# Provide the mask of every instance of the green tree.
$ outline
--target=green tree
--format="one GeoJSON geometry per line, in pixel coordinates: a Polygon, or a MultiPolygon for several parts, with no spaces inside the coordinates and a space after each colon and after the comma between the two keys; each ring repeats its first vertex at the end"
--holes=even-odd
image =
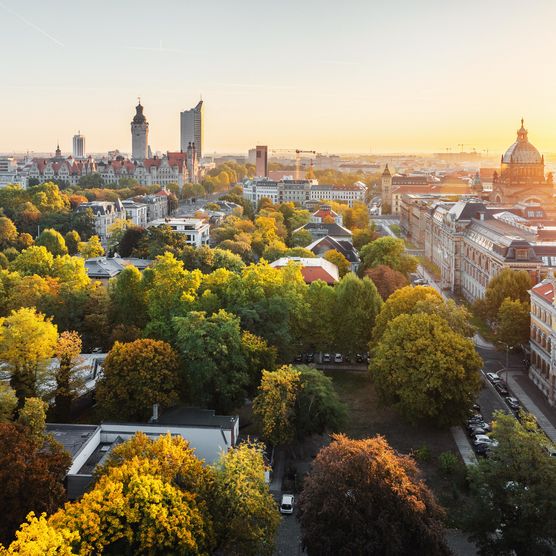
{"type": "Polygon", "coordinates": [[[120,324],[128,326],[134,326],[140,329],[146,325],[147,319],[147,298],[141,272],[134,265],[129,265],[115,278],[111,280],[109,285],[110,305],[110,319],[112,323],[116,325],[120,324]]]}
{"type": "Polygon", "coordinates": [[[379,265],[365,271],[365,275],[372,280],[384,301],[386,301],[390,295],[399,289],[408,285],[408,280],[401,272],[394,270],[385,265],[379,265]]]}
{"type": "Polygon", "coordinates": [[[81,242],[81,238],[79,234],[76,230],[71,230],[67,232],[64,239],[67,247],[68,253],[73,256],[77,254],[79,249],[79,243],[81,242]]]}
{"type": "Polygon", "coordinates": [[[82,342],[78,333],[74,331],[64,331],[59,335],[56,350],[57,362],[57,366],[55,370],[56,387],[55,396],[55,414],[58,421],[62,422],[66,422],[70,419],[71,405],[73,401],[77,396],[79,388],[83,385],[78,374],[81,362],[80,357],[82,349],[82,342]]]}
{"type": "Polygon", "coordinates": [[[311,233],[307,229],[302,229],[292,233],[292,237],[291,244],[294,247],[305,247],[311,244],[313,240],[311,233]]]}
{"type": "Polygon", "coordinates": [[[35,397],[30,397],[25,399],[24,405],[19,411],[17,422],[24,427],[25,427],[30,437],[40,445],[42,445],[44,441],[46,421],[46,412],[48,408],[48,404],[39,398],[35,397]]]}
{"type": "Polygon", "coordinates": [[[224,412],[230,411],[239,405],[244,400],[250,380],[245,352],[243,348],[239,318],[221,309],[216,313],[209,316],[204,312],[190,311],[185,317],[174,317],[175,343],[183,357],[186,382],[192,402],[224,412]]]}
{"type": "Polygon", "coordinates": [[[336,345],[338,350],[347,353],[365,352],[368,348],[376,318],[382,305],[382,300],[373,282],[368,278],[359,279],[354,273],[349,273],[336,285],[336,345]]]}
{"type": "Polygon", "coordinates": [[[479,305],[489,319],[494,321],[502,304],[506,298],[520,301],[524,303],[529,303],[529,294],[528,292],[531,287],[531,277],[527,271],[518,271],[507,268],[505,268],[491,279],[485,291],[484,299],[479,305]]]}
{"type": "Polygon", "coordinates": [[[224,554],[232,556],[269,556],[274,553],[275,545],[274,541],[280,520],[275,501],[265,481],[266,466],[263,460],[263,445],[243,443],[221,456],[220,460],[215,465],[215,501],[212,505],[212,509],[219,549],[224,554]]]}
{"type": "Polygon", "coordinates": [[[126,344],[116,343],[109,353],[104,364],[104,375],[97,385],[97,400],[101,414],[106,418],[116,418],[126,420],[145,420],[150,416],[153,404],[158,403],[163,407],[169,407],[178,402],[178,391],[180,386],[178,357],[170,345],[165,342],[148,339],[142,339],[126,344]]]}
{"type": "Polygon", "coordinates": [[[552,555],[556,542],[556,502],[553,495],[556,488],[556,458],[550,457],[546,449],[547,439],[531,419],[525,416],[522,423],[508,415],[498,411],[493,422],[493,435],[499,445],[492,449],[488,458],[481,459],[478,464],[469,469],[472,503],[467,513],[466,527],[483,554],[552,555]]]}
{"type": "Polygon", "coordinates": [[[352,238],[354,247],[359,250],[360,250],[366,245],[377,239],[378,235],[375,230],[374,225],[366,228],[354,230],[352,238]]]}
{"type": "Polygon", "coordinates": [[[247,391],[249,395],[254,395],[260,383],[263,369],[270,370],[274,370],[276,366],[277,352],[276,348],[270,345],[262,338],[248,331],[243,331],[241,335],[242,348],[246,362],[246,367],[249,380],[247,391]]]}
{"type": "Polygon", "coordinates": [[[340,278],[346,275],[350,270],[350,264],[343,254],[336,250],[330,250],[325,253],[323,258],[337,266],[339,273],[340,278]]]}
{"type": "Polygon", "coordinates": [[[409,420],[428,419],[440,424],[451,425],[462,421],[466,415],[482,385],[479,371],[482,363],[472,341],[454,332],[445,320],[436,315],[418,314],[402,314],[389,322],[379,342],[373,350],[370,368],[371,376],[381,400],[387,404],[396,406],[409,420]]]}
{"type": "Polygon", "coordinates": [[[40,276],[46,276],[51,274],[54,258],[52,254],[43,246],[32,246],[20,253],[10,264],[10,269],[17,271],[23,275],[31,275],[36,274],[40,276]]]}
{"type": "Polygon", "coordinates": [[[415,271],[417,266],[417,259],[414,257],[405,253],[405,244],[403,240],[387,236],[379,238],[361,248],[360,254],[363,270],[371,268],[380,265],[385,265],[400,272],[406,276],[415,271]]]}
{"type": "Polygon", "coordinates": [[[16,311],[12,311],[8,317],[0,318],[0,359],[6,363],[11,375],[11,383],[21,404],[25,397],[36,396],[38,386],[43,382],[47,372],[46,363],[54,355],[57,339],[57,327],[43,315],[36,312],[34,308],[22,308],[16,311]]]}
{"type": "Polygon", "coordinates": [[[185,270],[182,262],[176,259],[174,255],[168,252],[158,257],[151,267],[145,270],[143,276],[143,283],[147,292],[147,309],[150,320],[146,328],[146,333],[157,338],[169,340],[173,338],[172,317],[181,314],[184,304],[193,302],[201,281],[201,273],[197,271],[189,272],[185,270]]]}
{"type": "Polygon", "coordinates": [[[103,256],[105,252],[100,241],[100,239],[97,235],[93,235],[87,242],[80,242],[78,249],[80,255],[85,259],[95,258],[103,256]]]}
{"type": "Polygon", "coordinates": [[[146,231],[144,228],[137,226],[130,226],[126,228],[117,248],[118,252],[121,257],[127,257],[131,256],[134,251],[138,246],[141,240],[146,233],[146,231]]]}
{"type": "Polygon", "coordinates": [[[308,288],[305,300],[308,306],[303,323],[302,336],[305,348],[311,351],[326,352],[335,349],[335,341],[337,329],[336,314],[336,292],[335,288],[328,285],[323,281],[318,280],[311,283],[308,288]]]}
{"type": "Polygon", "coordinates": [[[505,347],[514,348],[528,343],[530,335],[530,303],[507,298],[501,304],[496,317],[496,339],[505,347]]]}
{"type": "Polygon", "coordinates": [[[45,229],[40,234],[35,243],[38,246],[43,246],[51,253],[55,256],[67,255],[68,251],[64,238],[60,233],[53,229],[45,229]]]}
{"type": "Polygon", "coordinates": [[[317,369],[305,366],[295,367],[300,373],[300,387],[297,393],[295,405],[295,427],[297,437],[300,441],[313,434],[321,434],[327,431],[338,432],[345,423],[347,415],[347,408],[340,400],[333,384],[332,379],[317,369]]]}
{"type": "Polygon", "coordinates": [[[58,185],[52,182],[47,182],[42,184],[28,188],[31,198],[32,203],[36,206],[41,213],[58,212],[67,212],[70,206],[69,199],[66,194],[60,191],[58,185]]]}
{"type": "Polygon", "coordinates": [[[4,423],[9,422],[13,419],[14,413],[17,406],[17,397],[14,390],[6,382],[2,381],[0,384],[0,424],[4,423]]]}
{"type": "Polygon", "coordinates": [[[295,425],[295,405],[301,381],[301,372],[286,364],[274,372],[263,370],[259,393],[253,403],[253,411],[261,421],[263,437],[274,446],[286,444],[293,440],[296,432],[295,425]]]}
{"type": "Polygon", "coordinates": [[[377,318],[373,333],[373,341],[378,342],[389,322],[399,315],[406,314],[426,313],[443,317],[454,331],[467,337],[472,337],[474,333],[474,328],[470,323],[470,314],[466,308],[457,305],[452,300],[444,301],[441,295],[434,288],[426,286],[419,286],[415,287],[407,286],[397,290],[385,301],[377,318]]]}
{"type": "Polygon", "coordinates": [[[96,188],[100,188],[104,186],[104,181],[100,174],[96,173],[91,173],[93,174],[84,175],[79,178],[78,183],[80,188],[83,189],[96,188]]]}
{"type": "Polygon", "coordinates": [[[18,235],[17,229],[13,222],[8,218],[3,215],[0,219],[0,249],[5,249],[14,245],[17,239],[18,235]]]}
{"type": "Polygon", "coordinates": [[[451,553],[445,543],[442,522],[443,512],[421,477],[414,460],[408,456],[398,455],[381,436],[353,441],[341,435],[333,437],[332,443],[321,449],[304,483],[304,488],[300,498],[298,515],[301,524],[303,544],[310,556],[340,554],[374,554],[430,556],[446,556],[451,553]]]}

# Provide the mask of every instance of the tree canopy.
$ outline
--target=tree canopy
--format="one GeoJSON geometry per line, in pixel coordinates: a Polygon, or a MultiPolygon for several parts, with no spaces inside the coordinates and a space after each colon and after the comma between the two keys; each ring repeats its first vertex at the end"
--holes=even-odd
{"type": "Polygon", "coordinates": [[[472,341],[453,331],[445,320],[436,315],[419,313],[415,314],[403,314],[390,321],[379,342],[373,350],[370,372],[380,398],[386,403],[395,405],[409,420],[427,419],[440,424],[454,424],[462,421],[473,403],[482,383],[479,373],[482,363],[472,341]]]}
{"type": "Polygon", "coordinates": [[[171,346],[165,342],[149,339],[143,339],[128,343],[116,342],[105,359],[103,378],[98,382],[96,395],[100,413],[106,418],[116,418],[129,421],[146,420],[151,414],[153,404],[157,403],[166,408],[175,404],[179,400],[180,379],[178,358],[171,346]]]}
{"type": "Polygon", "coordinates": [[[407,276],[417,268],[417,259],[414,257],[405,253],[405,245],[404,240],[387,236],[388,237],[381,237],[362,247],[360,253],[362,268],[367,269],[375,267],[379,265],[385,265],[407,276]]]}
{"type": "Polygon", "coordinates": [[[355,441],[341,435],[333,437],[331,444],[321,449],[305,481],[299,504],[299,519],[301,524],[303,544],[309,555],[362,554],[418,555],[427,556],[451,554],[443,539],[442,512],[433,495],[423,481],[413,459],[407,456],[398,455],[381,436],[355,441]]]}
{"type": "Polygon", "coordinates": [[[530,417],[522,414],[522,424],[512,416],[497,412],[493,424],[493,435],[499,445],[490,451],[488,458],[481,459],[478,464],[470,469],[470,478],[472,503],[467,513],[466,527],[483,553],[492,554],[548,555],[553,553],[556,542],[556,502],[553,495],[556,488],[556,458],[549,456],[546,448],[548,440],[530,417]]]}

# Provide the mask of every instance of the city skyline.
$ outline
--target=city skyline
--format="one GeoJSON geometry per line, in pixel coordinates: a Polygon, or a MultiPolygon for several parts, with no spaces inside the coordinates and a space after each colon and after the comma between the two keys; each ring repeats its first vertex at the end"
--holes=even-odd
{"type": "MultiPolygon", "coordinates": [[[[95,3],[97,9],[73,4],[61,20],[57,8],[34,1],[2,0],[0,8],[5,27],[0,43],[8,53],[17,45],[17,55],[5,58],[6,76],[0,110],[3,132],[0,136],[0,152],[52,151],[58,138],[63,152],[70,152],[72,137],[78,128],[86,135],[88,152],[103,152],[116,148],[130,153],[129,123],[137,96],[141,96],[150,125],[149,136],[153,151],[178,150],[180,143],[180,112],[194,106],[201,94],[205,102],[205,152],[244,152],[260,143],[275,148],[302,148],[328,152],[434,152],[472,150],[501,154],[524,117],[532,139],[543,153],[556,152],[556,110],[547,91],[555,90],[556,74],[547,70],[556,40],[551,28],[556,8],[550,1],[538,0],[517,11],[518,2],[496,0],[485,5],[474,0],[456,12],[443,2],[431,0],[415,4],[400,0],[381,6],[354,1],[344,4],[340,12],[332,2],[270,5],[262,14],[254,1],[239,2],[231,12],[222,1],[188,6],[160,4],[160,18],[153,18],[145,2],[95,3]],[[185,43],[180,26],[183,17],[200,24],[189,26],[185,43]],[[162,17],[171,8],[173,17],[162,17]],[[116,24],[125,17],[125,27],[116,24]]],[[[55,5],[61,9],[70,4],[62,0],[55,5]]]]}

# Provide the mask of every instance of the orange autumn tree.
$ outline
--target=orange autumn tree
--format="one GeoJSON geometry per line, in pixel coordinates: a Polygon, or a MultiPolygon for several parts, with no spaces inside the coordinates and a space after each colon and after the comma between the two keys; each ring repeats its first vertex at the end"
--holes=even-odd
{"type": "Polygon", "coordinates": [[[397,454],[382,436],[360,440],[352,440],[342,435],[333,436],[332,443],[320,451],[304,483],[304,489],[300,498],[299,511],[303,543],[309,555],[358,554],[376,554],[428,556],[447,556],[450,552],[443,539],[442,512],[433,495],[421,478],[415,462],[411,457],[397,454]]]}

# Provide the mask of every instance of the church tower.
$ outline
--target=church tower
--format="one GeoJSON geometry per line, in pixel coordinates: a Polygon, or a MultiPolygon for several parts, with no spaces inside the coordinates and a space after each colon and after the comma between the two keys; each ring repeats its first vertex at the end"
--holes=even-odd
{"type": "Polygon", "coordinates": [[[382,192],[381,196],[382,202],[382,214],[390,214],[392,210],[392,178],[391,174],[389,170],[388,164],[386,164],[385,168],[382,175],[382,192]]]}
{"type": "Polygon", "coordinates": [[[148,137],[149,125],[143,112],[143,106],[141,105],[140,98],[138,104],[136,107],[136,113],[131,123],[132,145],[132,159],[138,161],[143,161],[148,155],[148,137]]]}

